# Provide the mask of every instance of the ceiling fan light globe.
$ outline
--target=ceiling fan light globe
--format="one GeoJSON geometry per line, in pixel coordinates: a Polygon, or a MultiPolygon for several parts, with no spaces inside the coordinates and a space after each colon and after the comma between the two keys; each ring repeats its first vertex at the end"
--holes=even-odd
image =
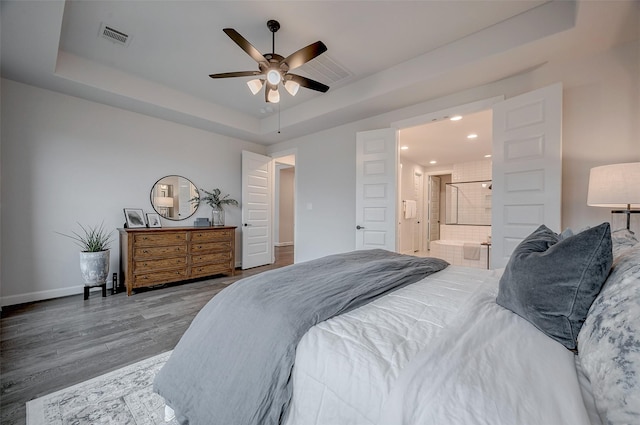
{"type": "Polygon", "coordinates": [[[279,72],[274,69],[270,69],[267,73],[266,77],[268,82],[273,85],[277,85],[281,80],[281,76],[279,72]]]}
{"type": "Polygon", "coordinates": [[[278,90],[275,90],[271,89],[268,95],[268,102],[273,103],[279,103],[280,99],[280,96],[278,90]]]}
{"type": "Polygon", "coordinates": [[[259,79],[254,79],[249,81],[248,80],[247,84],[252,94],[255,95],[260,91],[263,85],[264,81],[259,79]]]}
{"type": "Polygon", "coordinates": [[[300,84],[294,81],[290,80],[289,80],[284,83],[284,86],[287,91],[291,96],[295,96],[300,88],[300,84]]]}

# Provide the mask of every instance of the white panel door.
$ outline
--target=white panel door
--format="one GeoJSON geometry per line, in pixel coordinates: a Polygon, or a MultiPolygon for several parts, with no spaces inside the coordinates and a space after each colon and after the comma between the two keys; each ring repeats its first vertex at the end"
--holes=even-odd
{"type": "Polygon", "coordinates": [[[363,132],[358,132],[356,136],[356,227],[355,231],[356,239],[356,249],[371,249],[378,248],[396,251],[397,242],[396,238],[397,210],[398,201],[397,196],[397,167],[398,161],[397,130],[390,128],[363,132]]]}
{"type": "Polygon", "coordinates": [[[429,176],[429,180],[428,187],[429,185],[428,200],[428,233],[427,237],[428,243],[428,249],[430,249],[431,241],[440,240],[440,196],[441,178],[437,176],[429,176]]]}
{"type": "Polygon", "coordinates": [[[273,163],[272,158],[243,150],[242,158],[242,269],[245,269],[273,263],[272,223],[273,193],[273,163]]]}
{"type": "Polygon", "coordinates": [[[542,224],[557,232],[561,232],[561,219],[562,85],[559,83],[494,104],[493,112],[492,243],[491,268],[500,268],[505,266],[513,250],[525,237],[542,224]]]}

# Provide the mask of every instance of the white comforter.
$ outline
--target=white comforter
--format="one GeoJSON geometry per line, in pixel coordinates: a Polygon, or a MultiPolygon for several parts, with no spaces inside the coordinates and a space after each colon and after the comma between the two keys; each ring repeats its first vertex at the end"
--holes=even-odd
{"type": "Polygon", "coordinates": [[[349,313],[321,323],[311,329],[299,343],[293,373],[293,398],[286,425],[371,425],[480,424],[504,425],[589,424],[576,373],[573,354],[559,344],[545,336],[523,319],[495,304],[499,276],[495,272],[451,266],[444,270],[349,313]]]}

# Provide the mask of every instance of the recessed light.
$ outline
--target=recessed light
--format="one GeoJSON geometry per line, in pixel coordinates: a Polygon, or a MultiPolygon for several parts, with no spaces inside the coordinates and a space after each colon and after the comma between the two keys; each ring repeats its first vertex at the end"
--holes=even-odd
{"type": "Polygon", "coordinates": [[[434,160],[433,160],[428,163],[432,164],[436,164],[438,162],[434,160]]]}
{"type": "Polygon", "coordinates": [[[493,156],[490,154],[488,154],[483,156],[486,158],[490,158],[493,156]]]}
{"type": "Polygon", "coordinates": [[[475,139],[479,136],[477,134],[473,133],[472,133],[468,135],[467,138],[468,139],[475,139]]]}
{"type": "Polygon", "coordinates": [[[450,118],[451,121],[458,121],[462,119],[462,116],[460,115],[455,115],[450,118]]]}
{"type": "Polygon", "coordinates": [[[410,148],[407,146],[403,146],[399,149],[403,150],[407,150],[410,148]]]}

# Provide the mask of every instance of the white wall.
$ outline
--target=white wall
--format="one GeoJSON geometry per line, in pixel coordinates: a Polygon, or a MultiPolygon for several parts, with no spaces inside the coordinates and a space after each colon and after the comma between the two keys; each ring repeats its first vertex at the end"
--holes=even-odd
{"type": "MultiPolygon", "coordinates": [[[[87,225],[104,224],[109,229],[121,228],[124,222],[123,207],[141,208],[146,212],[153,212],[150,202],[150,187],[162,176],[172,174],[182,175],[192,180],[197,186],[210,190],[217,187],[235,199],[241,199],[241,150],[265,154],[263,146],[223,136],[3,79],[2,84],[2,154],[1,158],[2,188],[1,196],[2,214],[1,236],[2,248],[1,289],[2,305],[6,305],[82,292],[83,283],[79,270],[78,249],[72,241],[55,233],[78,230],[77,222],[87,225]]],[[[226,224],[239,226],[241,219],[240,208],[230,207],[226,209],[226,224]]],[[[111,257],[111,273],[118,271],[118,235],[115,231],[111,257]]],[[[203,203],[194,217],[210,217],[210,208],[203,203]]],[[[162,221],[163,226],[193,225],[193,218],[180,222],[162,221]]],[[[239,233],[236,254],[241,258],[239,233]]]]}
{"type": "MultiPolygon", "coordinates": [[[[480,87],[472,88],[416,105],[277,144],[269,148],[13,82],[2,79],[1,231],[2,255],[0,290],[3,305],[82,292],[76,245],[54,232],[70,232],[77,223],[98,224],[102,221],[110,228],[122,227],[122,207],[138,207],[150,212],[149,193],[152,184],[165,174],[182,174],[204,188],[219,187],[237,200],[241,195],[241,149],[262,153],[296,149],[297,198],[296,203],[296,261],[302,261],[333,253],[352,250],[355,246],[355,132],[387,127],[397,121],[498,95],[510,97],[560,81],[564,83],[562,227],[580,228],[611,219],[608,208],[586,207],[588,175],[591,167],[610,163],[640,161],[640,42],[634,43],[577,61],[547,64],[531,72],[480,87]]],[[[240,209],[229,209],[226,216],[229,224],[240,225],[240,209]]],[[[118,248],[114,245],[111,271],[117,271],[118,248]]],[[[210,216],[205,205],[196,215],[210,216]]]]}
{"type": "Polygon", "coordinates": [[[576,61],[546,64],[533,71],[491,84],[463,91],[413,106],[274,145],[269,150],[274,152],[297,147],[296,168],[298,179],[296,261],[303,261],[331,253],[348,251],[355,248],[355,132],[388,127],[394,122],[482,99],[502,95],[509,98],[559,81],[563,81],[563,181],[562,226],[578,228],[610,220],[609,209],[586,206],[589,168],[610,163],[640,161],[640,42],[636,42],[576,61]],[[312,210],[306,207],[312,203],[312,210]]]}

